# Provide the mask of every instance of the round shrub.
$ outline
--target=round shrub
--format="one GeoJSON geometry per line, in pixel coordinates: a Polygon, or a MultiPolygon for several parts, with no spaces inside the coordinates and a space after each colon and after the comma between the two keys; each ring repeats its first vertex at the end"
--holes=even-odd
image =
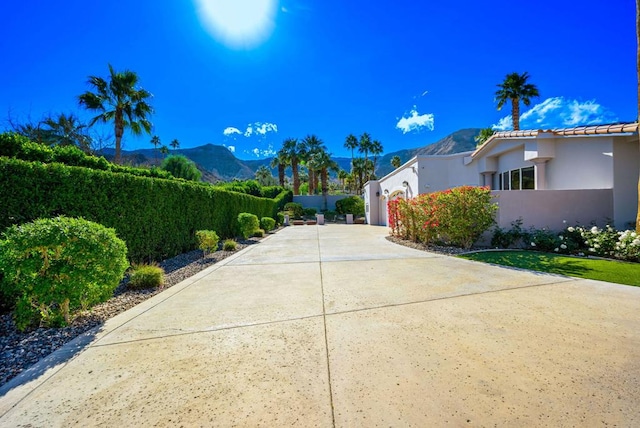
{"type": "Polygon", "coordinates": [[[284,207],[284,211],[288,211],[293,217],[298,218],[302,217],[304,213],[304,210],[301,204],[293,202],[288,202],[290,203],[286,203],[284,207]]]}
{"type": "Polygon", "coordinates": [[[260,221],[260,227],[266,231],[271,231],[271,230],[275,229],[276,222],[274,218],[268,217],[262,217],[260,221]]]}
{"type": "Polygon", "coordinates": [[[265,230],[263,229],[258,229],[254,231],[253,236],[256,237],[263,238],[265,234],[265,230]]]}
{"type": "Polygon", "coordinates": [[[193,161],[182,155],[170,155],[162,163],[160,168],[171,173],[175,178],[181,178],[192,181],[200,181],[202,175],[193,161]]]}
{"type": "Polygon", "coordinates": [[[339,214],[352,214],[355,216],[363,216],[365,213],[365,209],[364,202],[361,197],[355,196],[350,196],[339,200],[335,202],[336,208],[336,212],[339,214]]]}
{"type": "Polygon", "coordinates": [[[314,217],[317,212],[318,211],[314,208],[304,208],[304,216],[309,217],[314,217]]]}
{"type": "Polygon", "coordinates": [[[284,215],[286,215],[282,212],[278,212],[276,216],[277,216],[277,224],[279,225],[283,225],[284,223],[284,219],[285,219],[284,215]]]}
{"type": "Polygon", "coordinates": [[[161,287],[164,283],[164,270],[156,264],[141,264],[139,265],[134,265],[129,274],[129,280],[126,286],[133,289],[141,289],[161,287]]]}
{"type": "Polygon", "coordinates": [[[223,250],[226,251],[235,251],[237,248],[237,242],[231,239],[228,239],[223,242],[223,250]]]}
{"type": "Polygon", "coordinates": [[[242,236],[246,239],[254,235],[255,231],[259,229],[260,224],[257,216],[253,214],[247,212],[238,214],[238,221],[240,228],[242,236]]]}
{"type": "Polygon", "coordinates": [[[218,249],[219,237],[215,231],[209,230],[200,230],[196,232],[196,240],[197,238],[199,248],[204,251],[205,254],[210,252],[214,252],[218,249]]]}
{"type": "Polygon", "coordinates": [[[75,311],[86,309],[111,297],[128,267],[126,244],[116,236],[114,230],[80,218],[57,217],[52,219],[40,219],[33,222],[8,228],[0,242],[0,270],[4,276],[2,285],[5,294],[15,298],[14,316],[17,328],[21,330],[37,325],[56,326],[67,325],[75,311]]]}

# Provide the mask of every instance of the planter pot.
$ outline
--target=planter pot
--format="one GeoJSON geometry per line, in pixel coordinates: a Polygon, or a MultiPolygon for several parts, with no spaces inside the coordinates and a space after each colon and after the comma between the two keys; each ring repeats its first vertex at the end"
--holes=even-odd
{"type": "Polygon", "coordinates": [[[324,215],[325,214],[317,214],[316,217],[318,226],[319,225],[324,225],[325,220],[324,215]]]}
{"type": "Polygon", "coordinates": [[[292,223],[294,226],[303,225],[305,224],[304,220],[295,220],[295,218],[292,222],[292,223]]]}
{"type": "Polygon", "coordinates": [[[346,214],[346,223],[349,224],[353,224],[354,220],[353,218],[353,214],[346,214]]]}
{"type": "Polygon", "coordinates": [[[315,220],[307,220],[306,223],[308,225],[316,225],[317,223],[317,221],[315,220]]]}
{"type": "Polygon", "coordinates": [[[285,214],[284,217],[283,227],[284,226],[289,226],[290,224],[290,222],[289,215],[285,214]]]}

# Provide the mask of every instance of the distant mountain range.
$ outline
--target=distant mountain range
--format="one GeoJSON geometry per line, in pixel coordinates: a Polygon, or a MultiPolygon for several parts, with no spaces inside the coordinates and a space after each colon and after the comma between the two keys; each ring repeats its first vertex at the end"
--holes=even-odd
{"type": "MultiPolygon", "coordinates": [[[[223,146],[211,144],[185,149],[171,150],[171,154],[181,154],[192,160],[202,172],[204,181],[211,182],[254,178],[256,170],[262,166],[270,167],[271,159],[249,160],[243,160],[236,158],[230,150],[223,146]]],[[[402,164],[418,155],[444,155],[474,150],[476,146],[474,138],[480,133],[480,128],[470,128],[457,131],[434,143],[421,147],[388,153],[377,159],[376,176],[381,177],[393,171],[391,160],[395,155],[399,156],[402,164]]],[[[130,151],[123,150],[122,155],[125,163],[134,166],[153,165],[161,162],[163,155],[154,149],[139,149],[130,151]]],[[[342,170],[350,170],[351,158],[335,157],[333,158],[342,170]]],[[[114,155],[114,149],[105,149],[100,153],[108,159],[112,159],[114,155]]],[[[277,177],[277,169],[272,169],[272,174],[277,177]]],[[[291,175],[290,168],[287,168],[287,176],[291,175]]]]}

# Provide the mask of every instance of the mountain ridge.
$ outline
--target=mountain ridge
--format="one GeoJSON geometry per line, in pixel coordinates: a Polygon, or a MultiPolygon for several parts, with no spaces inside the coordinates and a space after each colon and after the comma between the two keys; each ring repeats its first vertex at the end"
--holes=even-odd
{"type": "MultiPolygon", "coordinates": [[[[203,180],[208,182],[225,181],[236,179],[244,180],[254,178],[257,169],[263,166],[271,169],[273,175],[277,178],[277,168],[269,168],[272,158],[243,160],[236,157],[227,147],[209,143],[198,147],[171,150],[169,154],[179,154],[185,156],[194,162],[203,173],[203,180]]],[[[420,155],[445,155],[474,150],[476,146],[475,137],[480,133],[480,128],[466,128],[455,132],[435,142],[420,147],[409,149],[404,149],[388,153],[378,158],[376,164],[376,176],[381,177],[396,169],[391,165],[391,159],[395,156],[399,156],[402,164],[414,157],[420,155]]],[[[164,156],[157,149],[151,148],[147,149],[123,150],[122,155],[124,163],[135,166],[160,164],[164,156]]],[[[332,157],[342,170],[350,170],[351,158],[343,157],[332,157]]],[[[104,149],[99,153],[111,160],[116,152],[112,149],[104,149]]],[[[287,168],[287,177],[291,176],[290,168],[287,168]]]]}

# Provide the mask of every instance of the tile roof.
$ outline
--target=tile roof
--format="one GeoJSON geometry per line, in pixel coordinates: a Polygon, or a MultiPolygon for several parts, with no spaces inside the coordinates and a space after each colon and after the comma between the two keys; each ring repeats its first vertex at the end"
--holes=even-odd
{"type": "Polygon", "coordinates": [[[632,123],[621,123],[600,125],[588,126],[582,126],[571,128],[563,128],[547,130],[530,130],[504,131],[498,132],[493,135],[494,138],[511,138],[536,136],[541,133],[549,133],[561,136],[586,135],[608,134],[621,133],[629,133],[638,132],[639,125],[637,121],[632,123]]]}
{"type": "Polygon", "coordinates": [[[540,134],[553,134],[557,136],[601,135],[606,134],[635,133],[639,131],[639,122],[631,122],[629,123],[622,123],[586,126],[582,126],[571,128],[562,128],[546,130],[529,130],[507,131],[501,131],[494,134],[475,150],[471,157],[476,157],[482,151],[496,140],[503,138],[537,137],[540,134]]]}

